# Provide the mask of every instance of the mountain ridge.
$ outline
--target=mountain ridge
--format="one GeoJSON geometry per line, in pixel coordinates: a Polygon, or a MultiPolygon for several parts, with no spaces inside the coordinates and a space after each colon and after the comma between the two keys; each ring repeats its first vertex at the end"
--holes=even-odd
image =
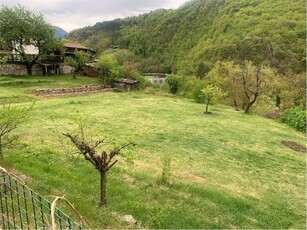
{"type": "Polygon", "coordinates": [[[302,72],[306,70],[305,58],[306,54],[305,41],[306,29],[305,10],[302,6],[306,4],[303,0],[294,1],[286,0],[269,1],[265,0],[240,0],[236,1],[226,0],[193,0],[174,10],[168,10],[160,9],[138,16],[97,23],[93,26],[72,31],[69,35],[70,38],[84,43],[88,46],[101,52],[112,45],[128,49],[141,57],[146,64],[146,71],[179,72],[185,74],[194,74],[200,61],[212,65],[218,60],[233,60],[237,62],[245,60],[250,60],[257,64],[268,64],[276,68],[281,72],[286,71],[302,72]]]}
{"type": "Polygon", "coordinates": [[[55,36],[57,39],[66,38],[68,36],[68,32],[61,28],[57,26],[53,26],[55,30],[55,36]]]}

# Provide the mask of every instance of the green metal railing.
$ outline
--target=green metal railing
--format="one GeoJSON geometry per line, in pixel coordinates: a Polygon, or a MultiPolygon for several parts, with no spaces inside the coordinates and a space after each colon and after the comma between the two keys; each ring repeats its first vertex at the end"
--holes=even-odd
{"type": "MultiPolygon", "coordinates": [[[[51,209],[52,204],[50,202],[31,190],[24,184],[18,181],[5,171],[0,169],[0,225],[0,229],[52,229],[52,224],[51,209]]],[[[53,217],[56,229],[85,229],[85,227],[75,221],[70,217],[59,209],[60,208],[55,207],[53,217]]]]}

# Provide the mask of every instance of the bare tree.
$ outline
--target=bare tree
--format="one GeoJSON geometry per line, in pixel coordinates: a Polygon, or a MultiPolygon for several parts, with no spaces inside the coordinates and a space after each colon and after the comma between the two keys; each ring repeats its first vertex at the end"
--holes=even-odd
{"type": "Polygon", "coordinates": [[[244,71],[242,73],[242,78],[244,90],[245,95],[247,99],[247,104],[245,108],[244,113],[249,113],[249,111],[250,107],[254,104],[259,94],[259,89],[261,84],[260,75],[260,71],[261,70],[257,69],[255,75],[255,85],[252,90],[248,83],[248,78],[250,77],[248,72],[244,71]]]}
{"type": "Polygon", "coordinates": [[[85,160],[89,161],[100,173],[100,183],[101,187],[100,192],[100,205],[107,205],[106,191],[107,173],[118,161],[113,158],[120,154],[123,149],[131,145],[133,146],[137,145],[133,142],[130,142],[119,147],[114,148],[107,153],[104,149],[101,154],[97,153],[96,148],[100,145],[105,142],[105,139],[96,141],[92,146],[90,144],[76,136],[66,133],[64,136],[68,137],[71,141],[78,149],[80,153],[84,156],[85,160]]]}
{"type": "Polygon", "coordinates": [[[267,75],[265,67],[257,67],[253,65],[251,61],[245,61],[244,65],[241,71],[241,76],[243,85],[243,89],[245,97],[245,103],[244,113],[249,113],[250,109],[250,108],[256,101],[258,97],[262,92],[261,92],[263,81],[264,75],[267,75]]]}

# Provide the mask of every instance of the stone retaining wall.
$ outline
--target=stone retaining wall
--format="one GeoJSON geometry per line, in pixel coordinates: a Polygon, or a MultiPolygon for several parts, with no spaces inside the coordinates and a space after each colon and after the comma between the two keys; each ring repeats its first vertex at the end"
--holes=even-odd
{"type": "Polygon", "coordinates": [[[34,94],[38,96],[53,95],[59,95],[74,94],[92,92],[113,91],[115,90],[112,88],[106,87],[102,85],[86,85],[84,86],[77,87],[71,88],[63,88],[45,89],[37,89],[33,91],[34,94]]]}

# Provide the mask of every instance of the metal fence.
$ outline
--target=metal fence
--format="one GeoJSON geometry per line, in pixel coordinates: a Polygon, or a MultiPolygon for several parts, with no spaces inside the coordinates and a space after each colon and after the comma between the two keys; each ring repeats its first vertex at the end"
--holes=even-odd
{"type": "MultiPolygon", "coordinates": [[[[0,169],[0,225],[2,229],[52,229],[51,204],[50,202],[31,190],[5,171],[0,169]]],[[[56,206],[53,218],[55,222],[56,229],[85,229],[85,227],[75,221],[70,217],[59,209],[56,206]]]]}

